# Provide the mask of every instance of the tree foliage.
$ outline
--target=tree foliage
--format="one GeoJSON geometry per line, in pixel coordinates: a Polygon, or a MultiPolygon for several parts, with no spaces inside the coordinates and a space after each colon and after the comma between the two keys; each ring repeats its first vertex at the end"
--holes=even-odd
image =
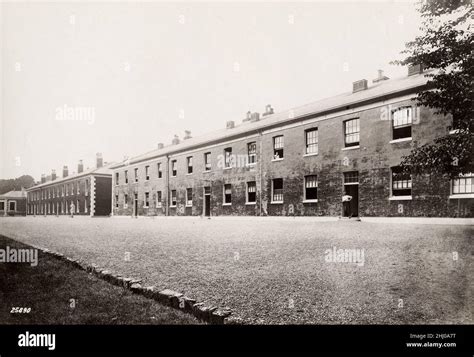
{"type": "Polygon", "coordinates": [[[447,129],[456,129],[450,135],[448,130],[445,135],[438,138],[433,142],[414,148],[409,155],[404,157],[401,164],[404,171],[414,174],[436,174],[445,176],[454,177],[461,173],[474,172],[473,135],[473,114],[474,103],[473,78],[474,72],[473,27],[471,20],[473,13],[473,7],[470,1],[462,0],[429,0],[420,3],[419,8],[422,19],[421,34],[412,41],[407,43],[405,50],[401,53],[406,55],[406,59],[394,63],[404,65],[422,65],[428,78],[427,85],[429,89],[418,93],[416,100],[418,105],[425,106],[433,109],[436,114],[445,114],[447,121],[447,129]]]}
{"type": "Polygon", "coordinates": [[[3,194],[13,190],[17,190],[18,191],[22,189],[23,188],[27,188],[32,187],[35,183],[34,178],[28,175],[23,175],[19,177],[14,179],[1,179],[0,182],[0,194],[3,194]]]}

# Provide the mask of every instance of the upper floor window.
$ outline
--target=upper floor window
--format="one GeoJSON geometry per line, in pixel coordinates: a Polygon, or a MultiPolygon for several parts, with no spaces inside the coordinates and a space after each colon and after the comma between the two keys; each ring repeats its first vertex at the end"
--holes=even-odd
{"type": "Polygon", "coordinates": [[[149,207],[149,192],[145,192],[144,202],[144,206],[145,208],[149,207]]]}
{"type": "Polygon", "coordinates": [[[358,118],[356,119],[352,119],[344,121],[344,139],[345,147],[348,147],[355,146],[359,145],[360,133],[359,119],[358,118]]]}
{"type": "Polygon", "coordinates": [[[162,191],[157,191],[157,199],[156,206],[157,208],[161,208],[162,206],[162,191]]]}
{"type": "Polygon", "coordinates": [[[149,180],[150,179],[149,170],[149,166],[145,166],[145,174],[146,180],[149,180]]]}
{"type": "Polygon", "coordinates": [[[283,180],[282,178],[272,179],[272,202],[280,203],[283,202],[283,180]]]}
{"type": "Polygon", "coordinates": [[[124,173],[125,183],[128,184],[128,170],[125,170],[124,173]]]}
{"type": "Polygon", "coordinates": [[[393,139],[411,138],[412,132],[412,118],[413,112],[412,107],[403,107],[392,111],[393,139]]]}
{"type": "Polygon", "coordinates": [[[211,153],[209,152],[205,153],[204,155],[205,171],[210,171],[211,169],[211,153]]]}
{"type": "Polygon", "coordinates": [[[230,168],[232,165],[232,148],[228,148],[224,149],[224,159],[225,159],[224,163],[224,167],[226,168],[230,168]]]}
{"type": "Polygon", "coordinates": [[[134,170],[134,174],[135,182],[138,182],[138,168],[135,168],[134,170]]]}
{"type": "Polygon", "coordinates": [[[231,184],[225,184],[224,187],[224,204],[231,204],[232,202],[232,189],[231,184]]]}
{"type": "Polygon", "coordinates": [[[273,137],[273,159],[275,160],[284,158],[284,139],[283,135],[279,135],[281,136],[277,136],[273,137]]]}
{"type": "Polygon", "coordinates": [[[128,194],[125,194],[124,197],[124,202],[123,206],[124,208],[128,208],[128,194]]]}
{"type": "Polygon", "coordinates": [[[452,193],[453,195],[462,194],[473,194],[474,192],[474,174],[472,173],[468,173],[466,174],[460,174],[458,178],[452,179],[452,193]]]}
{"type": "Polygon", "coordinates": [[[157,163],[157,166],[158,178],[162,178],[162,165],[161,163],[157,163]]]}
{"type": "Polygon", "coordinates": [[[256,163],[256,150],[257,152],[256,146],[256,142],[251,142],[247,144],[248,154],[248,164],[252,164],[256,163]]]}
{"type": "Polygon", "coordinates": [[[402,171],[400,167],[391,167],[392,177],[392,196],[411,196],[412,192],[412,182],[411,175],[406,173],[402,171]]]}
{"type": "Polygon", "coordinates": [[[119,185],[119,172],[116,172],[115,175],[115,184],[118,185],[119,185]]]}
{"type": "Polygon", "coordinates": [[[305,179],[305,189],[304,194],[305,192],[304,200],[309,201],[317,201],[318,197],[317,193],[318,187],[317,175],[307,175],[309,176],[305,176],[304,181],[305,179]]]}
{"type": "Polygon", "coordinates": [[[173,160],[171,163],[172,169],[172,175],[173,177],[177,176],[177,160],[173,160]]]}
{"type": "Polygon", "coordinates": [[[305,131],[306,147],[306,154],[317,154],[318,152],[318,129],[316,128],[312,128],[314,129],[309,129],[305,131]]]}
{"type": "Polygon", "coordinates": [[[187,157],[187,172],[188,174],[192,174],[193,172],[193,157],[191,156],[189,157],[187,157]]]}
{"type": "Polygon", "coordinates": [[[256,201],[256,182],[254,181],[252,181],[247,183],[247,203],[255,203],[256,201]]]}

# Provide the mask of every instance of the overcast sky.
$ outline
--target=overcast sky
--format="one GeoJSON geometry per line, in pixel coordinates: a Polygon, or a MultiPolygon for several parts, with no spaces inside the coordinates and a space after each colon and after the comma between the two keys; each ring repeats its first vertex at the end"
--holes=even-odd
{"type": "Polygon", "coordinates": [[[134,156],[155,148],[158,142],[170,143],[174,133],[181,137],[187,128],[195,136],[224,127],[228,119],[240,123],[248,110],[263,112],[266,104],[271,104],[277,112],[351,90],[353,81],[365,78],[371,82],[380,68],[391,78],[406,75],[406,70],[389,64],[418,32],[420,21],[414,2],[365,2],[255,3],[251,2],[211,3],[114,2],[110,3],[2,3],[1,52],[2,109],[1,113],[0,178],[13,178],[27,173],[39,180],[42,173],[50,174],[52,168],[61,175],[63,165],[68,165],[70,173],[77,170],[77,160],[83,159],[86,167],[94,165],[96,152],[102,152],[105,161],[121,161],[125,155],[134,156]]]}

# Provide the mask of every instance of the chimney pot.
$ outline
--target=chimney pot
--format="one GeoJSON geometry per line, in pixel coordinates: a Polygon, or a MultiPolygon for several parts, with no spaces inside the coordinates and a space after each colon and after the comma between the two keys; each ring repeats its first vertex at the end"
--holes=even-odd
{"type": "Polygon", "coordinates": [[[250,112],[252,111],[248,111],[246,114],[246,118],[242,120],[244,121],[242,122],[246,122],[251,120],[252,113],[250,112]]]}
{"type": "Polygon", "coordinates": [[[180,143],[180,139],[179,139],[178,135],[174,135],[174,138],[172,140],[172,145],[176,145],[180,143]]]}
{"type": "Polygon", "coordinates": [[[192,138],[191,133],[191,131],[187,130],[185,130],[185,135],[183,139],[186,140],[192,138]]]}
{"type": "Polygon", "coordinates": [[[366,90],[368,87],[368,83],[366,79],[364,79],[354,82],[353,83],[353,93],[358,92],[364,90],[366,90]]]}
{"type": "Polygon", "coordinates": [[[103,166],[103,160],[102,153],[97,153],[96,156],[96,168],[99,168],[103,166]]]}
{"type": "Polygon", "coordinates": [[[65,165],[63,167],[63,178],[67,177],[68,175],[68,167],[69,166],[65,165]]]}
{"type": "Polygon", "coordinates": [[[255,112],[251,114],[251,122],[255,122],[259,120],[260,118],[260,116],[258,112],[255,112]]]}
{"type": "Polygon", "coordinates": [[[46,181],[46,176],[47,175],[43,174],[41,176],[41,183],[45,183],[46,181]]]}
{"type": "Polygon", "coordinates": [[[376,83],[382,81],[387,80],[390,78],[386,76],[385,76],[383,72],[384,71],[380,69],[378,70],[378,74],[377,78],[373,79],[373,81],[371,82],[376,83]]]}
{"type": "Polygon", "coordinates": [[[162,143],[158,143],[157,147],[159,150],[164,148],[164,144],[162,143]]]}
{"type": "Polygon", "coordinates": [[[231,129],[235,127],[235,122],[233,121],[227,121],[226,123],[226,127],[227,129],[231,129]]]}
{"type": "Polygon", "coordinates": [[[51,173],[51,179],[52,181],[56,180],[56,171],[53,169],[51,173]]]}
{"type": "Polygon", "coordinates": [[[274,113],[274,110],[270,104],[268,104],[265,109],[265,113],[262,114],[262,116],[270,115],[274,113]]]}
{"type": "Polygon", "coordinates": [[[82,173],[83,171],[83,161],[81,160],[79,160],[77,171],[78,173],[82,173]]]}

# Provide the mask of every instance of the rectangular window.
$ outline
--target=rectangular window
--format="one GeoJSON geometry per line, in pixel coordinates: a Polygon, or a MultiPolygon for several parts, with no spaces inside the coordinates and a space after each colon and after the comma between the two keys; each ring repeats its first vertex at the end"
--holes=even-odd
{"type": "Polygon", "coordinates": [[[358,171],[352,171],[348,172],[344,172],[344,184],[358,184],[359,182],[358,171]]]}
{"type": "Polygon", "coordinates": [[[186,206],[190,207],[191,206],[193,205],[192,188],[187,188],[186,191],[186,206]]]}
{"type": "Polygon", "coordinates": [[[344,131],[345,147],[348,147],[355,146],[359,145],[359,135],[360,133],[359,120],[358,118],[356,119],[352,119],[344,121],[344,131]]]}
{"type": "Polygon", "coordinates": [[[124,197],[124,203],[123,207],[126,208],[128,208],[128,194],[125,194],[124,197]]]}
{"type": "Polygon", "coordinates": [[[460,174],[459,177],[452,180],[452,193],[453,195],[460,194],[470,194],[474,193],[474,175],[473,173],[469,173],[467,174],[460,174]]]}
{"type": "Polygon", "coordinates": [[[128,184],[128,170],[125,170],[124,172],[125,184],[128,184]]]}
{"type": "Polygon", "coordinates": [[[391,172],[392,170],[392,196],[411,196],[412,190],[412,184],[411,175],[406,173],[402,171],[400,167],[392,167],[391,172]]]}
{"type": "Polygon", "coordinates": [[[314,129],[309,129],[305,131],[306,147],[306,154],[317,154],[318,152],[318,129],[316,128],[312,128],[314,129]]]}
{"type": "Polygon", "coordinates": [[[283,179],[279,178],[272,180],[272,202],[278,202],[276,203],[283,202],[283,179]]]}
{"type": "Polygon", "coordinates": [[[256,163],[256,142],[252,142],[247,144],[248,152],[248,164],[252,164],[256,163]]]}
{"type": "Polygon", "coordinates": [[[224,187],[224,204],[229,204],[229,206],[232,202],[232,191],[231,184],[225,184],[224,187]]]}
{"type": "Polygon", "coordinates": [[[9,210],[12,211],[16,211],[16,201],[10,201],[9,204],[9,210]]]}
{"type": "Polygon", "coordinates": [[[78,194],[80,194],[80,183],[78,180],[76,183],[77,187],[76,185],[77,193],[78,194]]]}
{"type": "Polygon", "coordinates": [[[176,190],[171,190],[171,206],[174,207],[177,205],[177,194],[176,190]]]}
{"type": "Polygon", "coordinates": [[[119,206],[119,195],[115,195],[115,207],[118,208],[119,206]]]}
{"type": "MultiPolygon", "coordinates": [[[[76,213],[79,213],[80,211],[80,209],[79,200],[76,200],[76,213]]],[[[54,204],[53,206],[53,214],[54,212],[54,204]]]]}
{"type": "Polygon", "coordinates": [[[84,202],[84,213],[87,213],[88,212],[87,199],[85,199],[84,202]]]}
{"type": "Polygon", "coordinates": [[[230,168],[232,165],[232,148],[227,148],[225,149],[224,149],[225,167],[226,168],[230,168]]]}
{"type": "Polygon", "coordinates": [[[149,173],[149,166],[145,166],[145,175],[147,182],[150,178],[149,173]]]}
{"type": "Polygon", "coordinates": [[[149,192],[145,192],[144,201],[144,207],[147,208],[149,207],[149,192]]]}
{"type": "Polygon", "coordinates": [[[192,174],[193,172],[193,157],[191,156],[189,157],[187,157],[187,172],[188,174],[192,174]]]}
{"type": "Polygon", "coordinates": [[[318,187],[317,175],[307,175],[309,176],[305,176],[305,195],[304,200],[309,201],[317,201],[318,197],[317,193],[318,187]]]}
{"type": "Polygon", "coordinates": [[[157,166],[158,178],[162,178],[162,165],[161,163],[157,163],[157,166]]]}
{"type": "Polygon", "coordinates": [[[284,157],[284,139],[283,135],[279,135],[281,136],[277,136],[273,137],[273,158],[274,160],[283,159],[284,157]]]}
{"type": "Polygon", "coordinates": [[[138,182],[138,168],[135,168],[134,171],[135,182],[138,182]]]}
{"type": "Polygon", "coordinates": [[[210,171],[211,169],[211,154],[212,153],[208,152],[204,154],[205,170],[206,171],[210,171]]]}
{"type": "Polygon", "coordinates": [[[406,138],[410,138],[412,134],[412,107],[403,107],[392,111],[393,138],[394,140],[399,139],[406,138]]]}
{"type": "Polygon", "coordinates": [[[0,210],[3,210],[1,211],[5,210],[5,205],[4,201],[0,201],[0,210]]]}
{"type": "Polygon", "coordinates": [[[162,206],[162,191],[157,191],[157,201],[156,206],[157,208],[161,208],[162,206]]]}
{"type": "Polygon", "coordinates": [[[116,172],[115,175],[115,184],[118,185],[119,185],[119,172],[116,172]]]}
{"type": "Polygon", "coordinates": [[[177,176],[177,160],[173,160],[171,163],[172,169],[172,175],[173,177],[177,176]]]}
{"type": "Polygon", "coordinates": [[[89,180],[87,179],[85,183],[85,195],[88,196],[89,184],[89,180]]]}
{"type": "Polygon", "coordinates": [[[66,196],[70,195],[69,194],[69,185],[66,184],[65,186],[66,190],[66,196]]]}
{"type": "Polygon", "coordinates": [[[250,181],[252,182],[247,182],[247,203],[256,203],[256,182],[254,181],[250,181]]]}

